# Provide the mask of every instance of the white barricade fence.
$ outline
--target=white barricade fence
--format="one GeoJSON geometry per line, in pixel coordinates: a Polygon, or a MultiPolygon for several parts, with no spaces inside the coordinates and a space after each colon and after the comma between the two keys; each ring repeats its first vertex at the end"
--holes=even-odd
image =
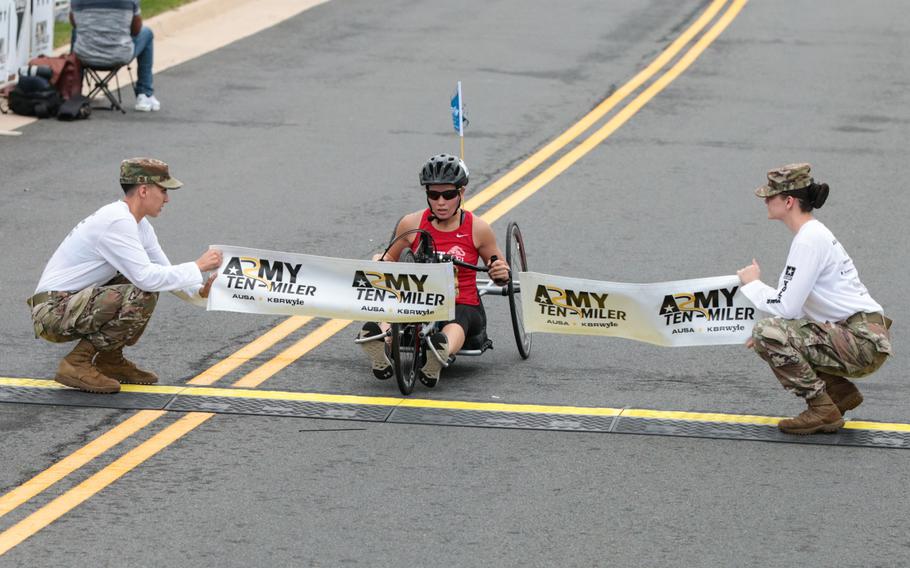
{"type": "Polygon", "coordinates": [[[0,86],[15,81],[19,68],[28,64],[29,60],[40,55],[53,55],[54,19],[55,0],[0,0],[0,86]]]}
{"type": "Polygon", "coordinates": [[[207,309],[262,314],[303,315],[364,321],[405,322],[445,321],[455,318],[455,285],[452,263],[423,264],[382,262],[334,258],[222,245],[211,245],[223,252],[224,259],[209,295],[207,309]]]}
{"type": "Polygon", "coordinates": [[[765,316],[739,291],[740,281],[736,275],[648,284],[617,283],[549,275],[532,272],[520,272],[519,277],[525,329],[530,332],[538,332],[619,337],[665,346],[694,346],[744,343],[750,336],[755,322],[765,316]]]}
{"type": "Polygon", "coordinates": [[[17,64],[16,49],[18,34],[17,29],[18,23],[18,19],[15,0],[0,0],[0,86],[13,79],[17,71],[17,64]]]}
{"type": "Polygon", "coordinates": [[[53,54],[54,16],[54,0],[30,0],[31,13],[30,20],[30,29],[31,35],[29,43],[28,57],[21,65],[26,65],[29,59],[43,55],[49,56],[53,54]]]}
{"type": "Polygon", "coordinates": [[[10,68],[13,74],[18,73],[19,67],[26,65],[29,58],[31,33],[32,29],[31,22],[31,8],[29,0],[16,0],[16,15],[17,21],[14,42],[14,59],[10,68]]]}

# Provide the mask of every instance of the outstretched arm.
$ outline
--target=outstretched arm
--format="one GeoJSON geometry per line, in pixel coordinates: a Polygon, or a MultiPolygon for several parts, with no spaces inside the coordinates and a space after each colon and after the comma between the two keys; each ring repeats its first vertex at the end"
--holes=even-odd
{"type": "Polygon", "coordinates": [[[816,248],[797,243],[793,245],[787,258],[785,272],[780,276],[778,288],[774,288],[763,283],[760,279],[760,270],[756,261],[737,272],[743,285],[740,290],[758,309],[788,319],[804,317],[803,307],[817,280],[822,263],[819,257],[820,253],[816,248]]]}

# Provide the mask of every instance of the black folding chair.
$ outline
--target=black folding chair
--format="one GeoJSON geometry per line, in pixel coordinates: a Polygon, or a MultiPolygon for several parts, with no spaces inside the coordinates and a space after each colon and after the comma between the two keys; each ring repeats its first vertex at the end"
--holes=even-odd
{"type": "MultiPolygon", "coordinates": [[[[99,93],[103,93],[111,107],[104,107],[92,106],[97,109],[118,110],[122,113],[126,113],[123,107],[118,74],[122,68],[126,67],[132,84],[132,78],[130,65],[132,61],[125,63],[118,63],[106,65],[93,65],[82,60],[77,53],[82,69],[83,91],[86,85],[89,91],[86,97],[92,101],[99,93]],[[111,80],[116,83],[116,94],[111,88],[111,80]]],[[[74,27],[71,33],[70,52],[74,54],[75,39],[77,31],[74,27]]]]}
{"type": "Polygon", "coordinates": [[[126,112],[123,107],[118,74],[123,67],[126,67],[132,81],[131,70],[129,64],[119,64],[107,66],[91,66],[82,61],[83,79],[89,90],[87,98],[91,100],[100,93],[103,93],[110,103],[110,107],[92,107],[101,109],[118,110],[125,114],[126,112]],[[116,85],[116,89],[112,91],[111,86],[112,80],[116,85]]]}

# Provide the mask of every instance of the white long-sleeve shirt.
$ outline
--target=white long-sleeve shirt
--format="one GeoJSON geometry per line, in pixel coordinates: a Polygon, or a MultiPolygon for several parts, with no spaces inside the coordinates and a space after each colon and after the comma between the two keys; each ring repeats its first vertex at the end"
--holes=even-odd
{"type": "Polygon", "coordinates": [[[757,280],[742,286],[741,291],[758,309],[786,319],[797,319],[804,318],[819,322],[832,322],[841,321],[858,312],[882,312],[882,307],[873,300],[860,280],[852,259],[827,227],[817,220],[813,219],[802,226],[792,241],[784,270],[775,289],[757,280]]]}
{"type": "Polygon", "coordinates": [[[202,273],[194,261],[172,265],[160,246],[151,223],[144,217],[138,224],[124,201],[117,201],[101,208],[78,224],[61,243],[44,269],[35,292],[56,291],[76,291],[105,284],[119,272],[140,289],[149,292],[171,291],[183,299],[198,305],[205,305],[198,293],[202,285],[202,273]]]}

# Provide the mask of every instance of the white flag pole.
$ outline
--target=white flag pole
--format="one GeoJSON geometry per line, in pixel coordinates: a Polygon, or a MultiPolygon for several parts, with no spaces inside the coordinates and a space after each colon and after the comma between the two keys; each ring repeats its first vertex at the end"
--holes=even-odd
{"type": "Polygon", "coordinates": [[[460,158],[464,160],[464,110],[461,81],[457,81],[457,87],[458,103],[459,125],[460,147],[460,158]]]}

